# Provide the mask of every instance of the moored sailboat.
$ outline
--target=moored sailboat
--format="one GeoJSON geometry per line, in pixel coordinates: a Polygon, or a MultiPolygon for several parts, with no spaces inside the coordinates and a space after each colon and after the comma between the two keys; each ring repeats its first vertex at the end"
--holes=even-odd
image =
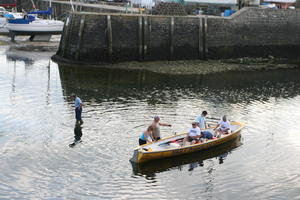
{"type": "MultiPolygon", "coordinates": [[[[51,37],[51,35],[60,34],[61,34],[63,29],[64,23],[63,21],[51,19],[44,19],[38,18],[37,14],[38,15],[47,15],[51,16],[52,12],[52,8],[51,7],[46,11],[36,11],[30,12],[27,14],[25,14],[23,18],[12,18],[8,19],[8,23],[7,23],[6,27],[9,31],[11,36],[11,39],[14,40],[15,36],[18,35],[31,35],[30,39],[31,41],[36,40],[44,40],[49,41],[51,37]]],[[[51,5],[51,0],[50,2],[50,7],[51,5]]]]}

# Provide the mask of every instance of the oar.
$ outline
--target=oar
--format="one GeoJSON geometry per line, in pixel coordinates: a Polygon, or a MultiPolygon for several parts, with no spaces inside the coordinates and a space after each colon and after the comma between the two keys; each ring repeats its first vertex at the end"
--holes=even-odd
{"type": "Polygon", "coordinates": [[[206,119],[214,120],[218,120],[219,122],[220,118],[212,117],[206,117],[206,119]]]}

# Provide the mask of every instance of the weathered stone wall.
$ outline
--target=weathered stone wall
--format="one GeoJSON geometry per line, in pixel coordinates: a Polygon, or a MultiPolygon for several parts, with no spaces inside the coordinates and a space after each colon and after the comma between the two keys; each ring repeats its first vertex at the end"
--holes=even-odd
{"type": "Polygon", "coordinates": [[[56,57],[66,59],[77,62],[113,62],[137,60],[163,60],[231,58],[235,57],[254,56],[262,57],[271,55],[281,57],[287,57],[296,58],[300,49],[300,11],[296,10],[279,10],[252,8],[244,8],[230,17],[211,17],[203,16],[199,17],[161,16],[123,15],[113,15],[89,13],[72,13],[64,30],[59,49],[56,57]]]}

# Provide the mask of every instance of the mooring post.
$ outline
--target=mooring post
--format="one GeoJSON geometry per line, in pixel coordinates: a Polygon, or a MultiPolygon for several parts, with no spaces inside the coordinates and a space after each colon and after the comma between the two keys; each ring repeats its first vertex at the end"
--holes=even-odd
{"type": "Polygon", "coordinates": [[[203,59],[203,39],[202,37],[203,33],[202,35],[203,28],[203,24],[202,17],[199,17],[199,21],[198,34],[198,53],[199,59],[203,59]]]}
{"type": "Polygon", "coordinates": [[[138,16],[138,46],[139,52],[138,50],[139,54],[139,60],[142,60],[143,58],[143,37],[142,39],[143,35],[143,23],[142,19],[143,20],[142,16],[138,16]]]}
{"type": "Polygon", "coordinates": [[[82,37],[84,29],[85,19],[85,15],[82,15],[81,19],[80,20],[80,24],[78,36],[77,47],[75,56],[75,60],[79,60],[80,54],[81,45],[82,37]]]}
{"type": "Polygon", "coordinates": [[[144,16],[144,20],[143,33],[144,33],[143,36],[143,59],[144,61],[147,55],[147,48],[148,32],[148,17],[146,16],[144,16]]]}
{"type": "Polygon", "coordinates": [[[204,25],[203,38],[204,54],[204,59],[206,59],[208,54],[208,46],[207,42],[208,26],[207,19],[207,15],[205,15],[204,21],[204,25]]]}
{"type": "Polygon", "coordinates": [[[174,17],[171,17],[170,28],[170,60],[173,60],[174,58],[174,40],[173,42],[174,38],[174,17]]]}
{"type": "Polygon", "coordinates": [[[112,38],[112,32],[111,19],[111,15],[107,15],[107,39],[108,51],[109,61],[113,60],[112,59],[113,50],[112,41],[113,43],[112,38]]]}
{"type": "Polygon", "coordinates": [[[73,24],[73,22],[74,14],[70,14],[66,21],[66,34],[64,36],[63,46],[62,48],[63,50],[62,55],[64,58],[69,42],[70,34],[73,24]]]}
{"type": "Polygon", "coordinates": [[[69,20],[69,16],[68,16],[65,21],[64,24],[63,31],[61,37],[60,43],[59,45],[59,49],[58,51],[61,56],[64,56],[65,46],[66,41],[65,39],[68,28],[69,20]]]}

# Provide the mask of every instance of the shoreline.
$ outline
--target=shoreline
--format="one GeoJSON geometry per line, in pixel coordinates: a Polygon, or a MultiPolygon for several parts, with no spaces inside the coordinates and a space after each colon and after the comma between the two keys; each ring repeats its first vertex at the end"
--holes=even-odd
{"type": "Polygon", "coordinates": [[[134,61],[130,62],[112,63],[98,63],[76,62],[61,58],[55,54],[52,56],[52,60],[58,64],[63,66],[72,67],[86,67],[110,69],[129,70],[144,70],[155,73],[175,75],[199,75],[214,74],[224,72],[263,71],[269,70],[288,69],[293,69],[300,68],[300,61],[280,58],[274,58],[270,56],[269,58],[240,58],[234,59],[212,60],[190,60],[168,61],[154,61],[142,62],[134,61]]]}

